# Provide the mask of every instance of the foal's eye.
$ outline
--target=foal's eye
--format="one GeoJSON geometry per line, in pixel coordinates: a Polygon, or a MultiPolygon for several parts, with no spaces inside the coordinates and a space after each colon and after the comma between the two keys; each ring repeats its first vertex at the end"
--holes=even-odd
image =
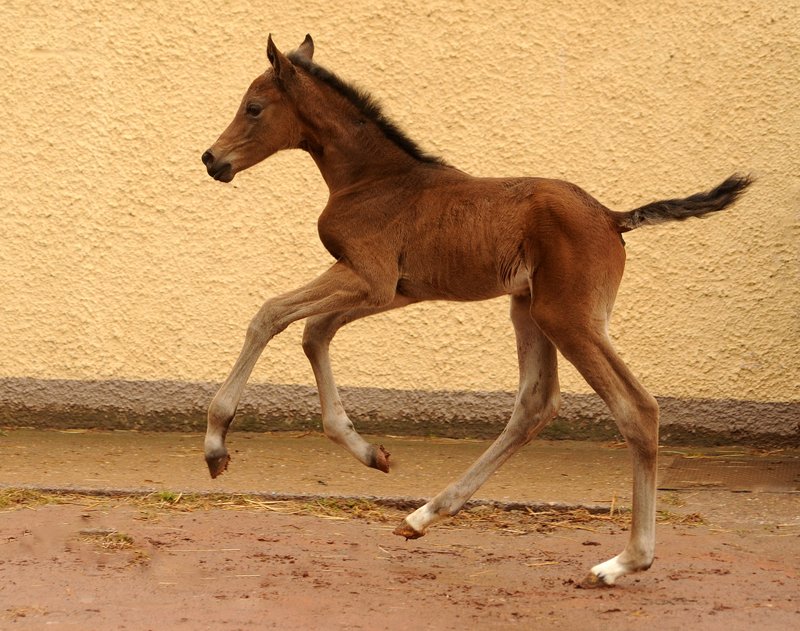
{"type": "Polygon", "coordinates": [[[249,104],[246,109],[247,114],[251,116],[256,117],[261,113],[262,109],[261,105],[253,104],[249,104]]]}

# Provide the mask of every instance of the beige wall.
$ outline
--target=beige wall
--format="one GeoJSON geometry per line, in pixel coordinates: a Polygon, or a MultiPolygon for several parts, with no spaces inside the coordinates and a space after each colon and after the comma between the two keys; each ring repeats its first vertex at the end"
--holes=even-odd
{"type": "MultiPolygon", "coordinates": [[[[737,207],[711,219],[645,229],[626,235],[629,262],[611,327],[619,351],[654,394],[676,397],[800,401],[800,149],[800,4],[795,0],[574,2],[493,0],[386,2],[120,2],[89,0],[55,3],[17,0],[0,7],[0,328],[0,377],[221,381],[238,353],[248,321],[264,299],[314,277],[331,263],[315,232],[327,191],[312,161],[300,152],[279,155],[223,185],[206,176],[199,157],[231,119],[246,86],[264,68],[267,33],[284,49],[294,48],[308,31],[315,37],[318,62],[373,92],[412,139],[475,175],[535,175],[570,179],[616,210],[707,189],[735,171],[758,173],[759,182],[737,207]]],[[[334,365],[340,385],[408,389],[514,390],[517,367],[506,299],[477,304],[426,304],[359,322],[341,331],[334,344],[334,365]]],[[[302,324],[295,324],[270,344],[252,381],[310,385],[314,380],[299,345],[302,324]]],[[[561,386],[572,393],[588,391],[581,379],[565,365],[561,386]]]]}

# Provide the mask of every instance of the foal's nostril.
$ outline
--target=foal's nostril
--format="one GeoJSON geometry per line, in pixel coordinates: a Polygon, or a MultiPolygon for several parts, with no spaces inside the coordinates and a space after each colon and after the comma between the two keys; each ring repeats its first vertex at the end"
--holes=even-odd
{"type": "Polygon", "coordinates": [[[206,167],[209,167],[214,162],[214,158],[213,154],[209,151],[208,150],[203,153],[203,154],[201,158],[202,161],[206,167]]]}

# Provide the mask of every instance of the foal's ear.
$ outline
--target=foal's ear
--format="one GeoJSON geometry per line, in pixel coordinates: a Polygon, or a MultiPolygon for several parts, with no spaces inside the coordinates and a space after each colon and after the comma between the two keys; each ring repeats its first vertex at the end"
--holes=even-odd
{"type": "Polygon", "coordinates": [[[306,58],[310,61],[313,57],[314,51],[314,44],[310,34],[307,34],[302,44],[298,47],[297,51],[306,58]]]}
{"type": "Polygon", "coordinates": [[[267,55],[268,59],[274,70],[275,74],[279,79],[284,80],[290,77],[295,72],[291,62],[277,48],[274,43],[270,34],[268,38],[267,55]]]}

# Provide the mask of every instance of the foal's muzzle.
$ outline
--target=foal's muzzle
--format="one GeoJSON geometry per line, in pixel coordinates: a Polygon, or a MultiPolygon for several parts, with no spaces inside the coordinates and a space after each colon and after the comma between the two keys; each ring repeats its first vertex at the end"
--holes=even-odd
{"type": "Polygon", "coordinates": [[[209,149],[203,153],[201,159],[207,169],[208,174],[216,180],[224,182],[230,182],[234,178],[234,174],[231,162],[217,161],[213,154],[209,149]]]}

